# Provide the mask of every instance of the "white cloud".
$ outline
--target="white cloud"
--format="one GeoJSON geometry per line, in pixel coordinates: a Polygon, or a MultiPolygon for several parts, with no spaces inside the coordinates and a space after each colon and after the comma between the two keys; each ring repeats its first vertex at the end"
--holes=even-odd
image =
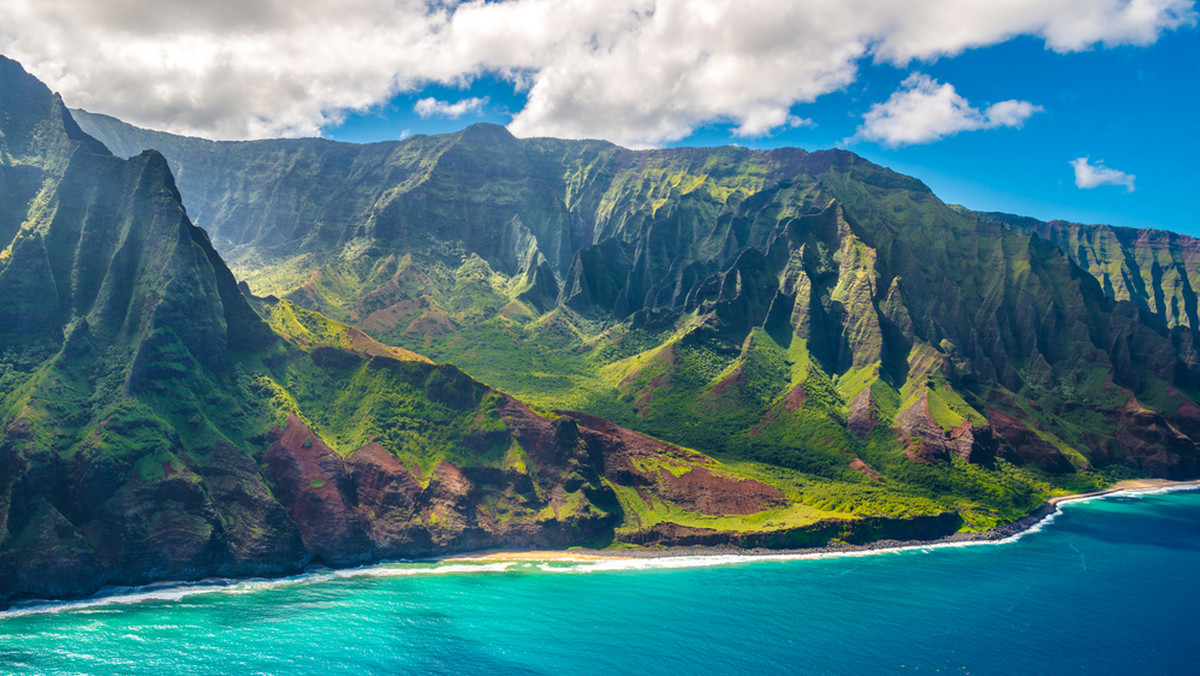
{"type": "Polygon", "coordinates": [[[1078,188],[1085,189],[1091,189],[1103,185],[1125,186],[1127,192],[1133,192],[1136,176],[1114,169],[1103,166],[1103,161],[1098,161],[1094,164],[1089,163],[1089,157],[1085,156],[1071,161],[1075,174],[1075,183],[1078,188]]]}
{"type": "Polygon", "coordinates": [[[786,108],[778,107],[765,107],[751,110],[742,116],[740,123],[733,131],[734,135],[745,137],[760,137],[768,135],[776,129],[806,127],[814,127],[815,123],[811,119],[803,118],[788,114],[786,108]]]}
{"type": "Polygon", "coordinates": [[[468,113],[479,114],[488,101],[487,97],[480,98],[476,97],[464,99],[454,103],[438,100],[432,97],[419,99],[414,107],[414,111],[422,118],[441,117],[456,119],[468,113]]]}
{"type": "MultiPolygon", "coordinates": [[[[869,58],[902,66],[913,60],[930,60],[1025,35],[1040,37],[1054,51],[1154,42],[1162,32],[1195,22],[1193,0],[822,0],[470,0],[158,0],[5,0],[4,22],[0,23],[0,52],[16,59],[62,94],[69,103],[155,128],[219,138],[317,134],[352,111],[366,110],[403,91],[418,91],[427,82],[461,86],[488,72],[508,78],[527,92],[528,100],[509,126],[516,134],[605,138],[630,145],[651,145],[681,138],[703,123],[731,122],[739,135],[764,135],[791,123],[792,108],[855,81],[859,60],[869,58]]],[[[988,111],[997,121],[1019,110],[988,111]]]]}
{"type": "Polygon", "coordinates": [[[1028,117],[1043,109],[1026,101],[1008,100],[993,104],[983,111],[973,107],[949,83],[940,83],[924,74],[914,73],[902,81],[902,89],[892,94],[886,102],[874,104],[866,114],[855,138],[877,141],[893,146],[929,143],[960,132],[1003,127],[1020,127],[1028,117]]]}
{"type": "Polygon", "coordinates": [[[989,106],[984,113],[990,127],[998,127],[1002,126],[1019,128],[1023,126],[1024,122],[1035,113],[1045,110],[1040,106],[1034,105],[1026,101],[1006,100],[989,106]]]}

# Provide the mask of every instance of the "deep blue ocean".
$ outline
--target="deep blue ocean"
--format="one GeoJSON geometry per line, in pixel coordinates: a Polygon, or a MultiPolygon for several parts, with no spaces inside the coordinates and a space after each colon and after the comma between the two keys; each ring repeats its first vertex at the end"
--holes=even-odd
{"type": "Polygon", "coordinates": [[[891,673],[1016,674],[1200,674],[1200,490],[1120,496],[1065,504],[1058,515],[1017,539],[1000,544],[927,548],[867,555],[783,560],[665,559],[594,563],[402,563],[348,571],[321,571],[286,580],[157,588],[70,604],[24,607],[0,614],[0,673],[163,674],[256,673],[279,674],[621,674],[770,673],[857,674],[891,673]]]}

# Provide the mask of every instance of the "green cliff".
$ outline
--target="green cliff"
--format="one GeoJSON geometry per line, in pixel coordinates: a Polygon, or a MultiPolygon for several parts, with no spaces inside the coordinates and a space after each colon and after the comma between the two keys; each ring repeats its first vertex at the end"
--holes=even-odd
{"type": "Polygon", "coordinates": [[[1192,239],[1166,233],[1046,223],[946,206],[921,183],[844,152],[728,148],[631,151],[607,143],[515,138],[498,126],[478,125],[453,134],[362,146],[311,139],[219,143],[140,130],[107,117],[67,111],[59,100],[11,61],[0,60],[0,537],[0,598],[83,595],[103,585],[220,575],[283,574],[315,562],[336,565],[498,546],[713,544],[775,547],[933,536],[1014,521],[1057,492],[1092,489],[1126,476],[1194,477],[1200,470],[1196,305],[1190,274],[1192,239]]]}
{"type": "Polygon", "coordinates": [[[881,532],[939,535],[958,527],[957,515],[935,504],[922,504],[907,521],[880,514],[845,515],[803,503],[794,484],[769,485],[712,458],[584,414],[539,412],[448,365],[375,341],[361,331],[286,301],[246,296],[202,229],[190,223],[164,156],[150,150],[123,161],[78,128],[60,100],[12,61],[0,58],[0,212],[4,238],[0,269],[0,605],[19,598],[80,596],[105,586],[208,577],[287,574],[313,564],[342,565],[494,547],[553,547],[693,541],[776,544],[874,538],[881,532]]]}
{"type": "MultiPolygon", "coordinates": [[[[1079,486],[1129,474],[1186,477],[1198,472],[1194,296],[1189,278],[1192,239],[1168,233],[1026,222],[946,206],[922,184],[845,152],[726,148],[631,151],[605,143],[515,138],[499,127],[479,125],[455,134],[360,146],[313,140],[225,143],[170,139],[185,201],[256,291],[283,296],[357,326],[381,341],[421,351],[544,407],[579,409],[735,461],[789,468],[843,487],[825,505],[859,505],[863,487],[948,502],[988,523],[1026,511],[1049,486],[1079,486]]],[[[102,140],[120,137],[124,153],[158,139],[109,118],[78,114],[102,140]]]]}
{"type": "Polygon", "coordinates": [[[1167,231],[1098,225],[1087,225],[1062,221],[1041,222],[1035,219],[1000,213],[976,213],[957,207],[959,211],[984,221],[1000,223],[1017,232],[1031,234],[1053,243],[1074,262],[1098,280],[1107,296],[1115,300],[1131,302],[1171,330],[1182,327],[1194,330],[1200,327],[1197,317],[1196,285],[1200,283],[1200,241],[1188,236],[1167,231]]]}

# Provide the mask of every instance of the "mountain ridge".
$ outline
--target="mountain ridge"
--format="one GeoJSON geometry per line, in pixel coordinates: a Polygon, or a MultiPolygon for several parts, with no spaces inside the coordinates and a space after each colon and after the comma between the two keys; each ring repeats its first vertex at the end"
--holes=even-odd
{"type": "Polygon", "coordinates": [[[714,149],[626,150],[608,143],[516,138],[495,125],[365,147],[314,140],[221,143],[156,135],[163,149],[120,160],[67,113],[60,100],[7,59],[0,62],[1,183],[0,328],[0,599],[87,594],[103,585],[220,575],[278,575],[315,563],[340,565],[493,546],[733,544],[781,547],[986,530],[1036,511],[1048,495],[1093,489],[1132,475],[1190,477],[1200,473],[1200,405],[1187,242],[1020,221],[948,207],[922,183],[841,151],[714,149]]]}
{"type": "MultiPolygon", "coordinates": [[[[220,576],[278,576],[319,564],[340,566],[493,547],[542,547],[672,542],[676,532],[655,530],[666,520],[676,529],[784,543],[818,541],[912,527],[906,519],[877,513],[871,520],[806,505],[784,491],[699,453],[582,414],[540,412],[448,365],[373,340],[363,332],[287,301],[246,296],[203,230],[190,222],[164,155],[149,150],[123,161],[74,127],[61,101],[14,62],[0,57],[0,212],[8,216],[0,274],[0,513],[0,605],[27,598],[83,597],[103,587],[220,576]]],[[[916,516],[949,531],[960,523],[952,511],[930,503],[916,516]]]]}
{"type": "MultiPolygon", "coordinates": [[[[514,138],[498,126],[475,126],[458,133],[416,140],[411,149],[436,148],[416,181],[372,184],[380,199],[360,243],[312,251],[302,263],[256,261],[291,299],[357,325],[382,340],[425,350],[548,407],[571,406],[728,457],[778,457],[781,439],[768,433],[806,395],[802,382],[815,370],[833,386],[821,415],[835,427],[784,444],[807,456],[831,434],[857,467],[879,422],[903,437],[906,457],[925,460],[999,456],[1063,473],[1118,461],[1157,473],[1194,473],[1191,408],[1197,365],[1185,269],[1141,283],[1141,297],[1123,296],[1097,276],[1097,255],[1081,260],[1058,237],[941,203],[925,185],[845,152],[708,148],[630,151],[605,143],[514,138]],[[1141,458],[1143,444],[1123,431],[1145,406],[1162,413],[1143,434],[1172,444],[1183,453],[1165,461],[1141,458]],[[1172,297],[1185,310],[1163,319],[1153,280],[1184,280],[1172,297]],[[1089,400],[1085,424],[1068,408],[1089,400]],[[777,365],[746,377],[754,359],[777,365]],[[707,420],[719,401],[729,420],[707,420]],[[529,373],[520,363],[548,364],[529,373]]],[[[289,183],[288,176],[249,176],[266,190],[289,183]]],[[[1102,266],[1129,266],[1117,257],[1102,266]]]]}

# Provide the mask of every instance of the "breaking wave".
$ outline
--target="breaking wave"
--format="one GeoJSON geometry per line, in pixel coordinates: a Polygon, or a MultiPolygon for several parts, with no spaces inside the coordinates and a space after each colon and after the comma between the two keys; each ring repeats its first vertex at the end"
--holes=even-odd
{"type": "Polygon", "coordinates": [[[347,569],[314,569],[295,576],[270,579],[239,579],[215,578],[192,582],[166,582],[137,587],[109,588],[91,598],[68,601],[26,601],[0,612],[0,619],[39,614],[92,611],[110,606],[122,606],[153,602],[179,602],[194,596],[212,594],[242,595],[299,585],[309,585],[356,578],[385,578],[464,574],[468,575],[525,573],[586,574],[591,573],[680,569],[793,561],[833,559],[929,552],[939,549],[1007,545],[1047,528],[1056,520],[1064,506],[1117,497],[1139,497],[1200,489],[1200,485],[1178,485],[1157,488],[1133,489],[1063,500],[1050,513],[1027,528],[1004,538],[950,541],[844,551],[793,552],[773,554],[721,554],[645,556],[628,558],[590,559],[564,557],[542,560],[535,559],[500,561],[464,557],[437,561],[400,561],[347,569]]]}

